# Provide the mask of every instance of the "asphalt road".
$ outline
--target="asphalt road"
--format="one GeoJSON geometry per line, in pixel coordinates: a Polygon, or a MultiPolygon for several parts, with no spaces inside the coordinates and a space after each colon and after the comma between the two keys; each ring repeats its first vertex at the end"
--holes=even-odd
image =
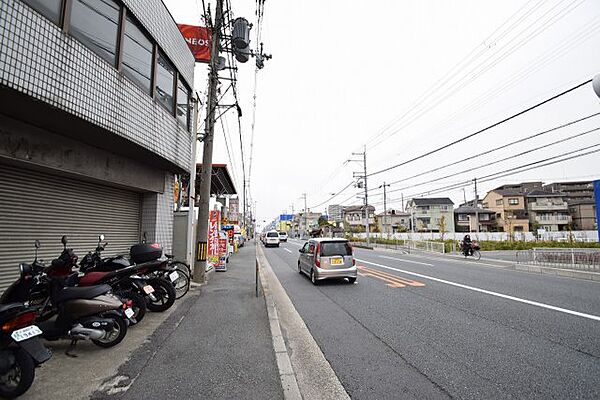
{"type": "Polygon", "coordinates": [[[359,399],[412,398],[463,398],[467,399],[524,398],[581,398],[600,399],[600,283],[520,272],[508,269],[508,263],[483,260],[479,263],[458,258],[401,254],[355,249],[355,256],[361,269],[357,284],[335,281],[313,286],[307,277],[297,274],[297,261],[300,242],[291,241],[278,248],[264,249],[268,260],[300,315],[351,397],[359,399]]]}

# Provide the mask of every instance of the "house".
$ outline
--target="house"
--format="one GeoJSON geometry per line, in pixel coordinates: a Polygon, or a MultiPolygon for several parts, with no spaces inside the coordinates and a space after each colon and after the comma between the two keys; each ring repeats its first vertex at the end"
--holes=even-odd
{"type": "Polygon", "coordinates": [[[328,209],[329,220],[335,222],[342,222],[343,220],[343,210],[344,206],[340,205],[330,205],[329,204],[328,209]]]}
{"type": "Polygon", "coordinates": [[[483,200],[482,204],[484,208],[495,212],[496,230],[509,233],[518,232],[529,231],[529,218],[527,213],[526,198],[521,189],[517,188],[504,189],[498,188],[487,193],[483,200]]]}
{"type": "Polygon", "coordinates": [[[562,231],[567,229],[572,221],[572,217],[569,214],[569,208],[563,193],[559,192],[552,192],[536,189],[526,193],[527,210],[531,227],[535,230],[535,227],[544,229],[547,231],[562,231]]]}
{"type": "Polygon", "coordinates": [[[377,214],[377,224],[380,232],[386,234],[391,234],[399,232],[407,232],[410,228],[410,214],[397,210],[392,209],[386,211],[385,215],[384,213],[377,214]]]}
{"type": "MultiPolygon", "coordinates": [[[[346,231],[357,232],[364,232],[365,228],[365,205],[358,205],[356,206],[347,206],[343,208],[343,219],[344,227],[346,231]]],[[[368,205],[367,208],[369,216],[368,218],[369,228],[370,231],[373,232],[375,227],[375,207],[368,205]]]]}
{"type": "Polygon", "coordinates": [[[596,214],[593,183],[592,181],[577,181],[573,182],[558,182],[544,185],[543,190],[553,192],[562,192],[569,208],[569,213],[571,217],[573,230],[593,230],[597,229],[596,220],[596,214]]]}
{"type": "Polygon", "coordinates": [[[454,216],[453,207],[454,203],[448,198],[413,198],[406,204],[406,212],[411,215],[412,222],[411,227],[414,231],[425,232],[440,232],[440,224],[442,221],[445,226],[442,230],[445,232],[454,232],[454,216]]]}
{"type": "Polygon", "coordinates": [[[294,214],[293,218],[291,223],[290,230],[292,234],[301,237],[307,237],[310,231],[315,228],[318,228],[318,221],[320,216],[321,218],[321,213],[308,211],[310,212],[302,212],[294,214]]]}
{"type": "Polygon", "coordinates": [[[492,210],[476,207],[469,205],[461,205],[460,207],[454,210],[454,219],[456,232],[489,232],[494,230],[496,225],[496,212],[492,210]]]}

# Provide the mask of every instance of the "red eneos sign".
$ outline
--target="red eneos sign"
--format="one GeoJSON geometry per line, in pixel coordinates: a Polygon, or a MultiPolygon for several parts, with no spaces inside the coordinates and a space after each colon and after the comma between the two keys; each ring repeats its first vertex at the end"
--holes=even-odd
{"type": "Polygon", "coordinates": [[[212,37],[210,29],[206,27],[197,26],[181,24],[177,24],[191,51],[195,58],[196,62],[210,63],[210,58],[212,37]]]}

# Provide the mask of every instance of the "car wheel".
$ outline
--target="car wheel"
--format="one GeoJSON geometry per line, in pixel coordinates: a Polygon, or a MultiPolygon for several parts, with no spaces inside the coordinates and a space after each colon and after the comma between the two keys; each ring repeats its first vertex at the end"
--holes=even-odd
{"type": "Polygon", "coordinates": [[[354,284],[356,282],[357,278],[355,277],[349,277],[348,280],[350,284],[354,284]]]}
{"type": "Polygon", "coordinates": [[[314,270],[315,269],[311,269],[310,276],[311,281],[313,285],[317,285],[318,283],[318,279],[317,281],[316,276],[314,270]]]}

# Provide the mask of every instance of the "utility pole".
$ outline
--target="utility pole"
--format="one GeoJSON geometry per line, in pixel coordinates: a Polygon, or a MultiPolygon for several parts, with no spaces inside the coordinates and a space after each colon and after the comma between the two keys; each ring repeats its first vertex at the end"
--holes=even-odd
{"type": "MultiPolygon", "coordinates": [[[[365,144],[362,153],[352,153],[352,155],[356,155],[363,156],[362,162],[363,164],[363,174],[358,176],[358,177],[363,179],[364,197],[365,222],[366,242],[368,246],[370,244],[369,229],[369,221],[368,198],[367,173],[366,148],[365,144]]],[[[362,161],[360,160],[347,160],[350,161],[362,161]]]]}
{"type": "Polygon", "coordinates": [[[403,193],[401,193],[401,198],[402,212],[405,212],[404,204],[404,200],[403,193]]]}
{"type": "Polygon", "coordinates": [[[307,237],[308,235],[307,216],[307,211],[308,213],[307,206],[307,194],[305,193],[303,193],[304,205],[304,229],[307,233],[307,237]]]}
{"type": "Polygon", "coordinates": [[[205,134],[203,140],[203,156],[199,197],[199,211],[196,236],[196,244],[193,277],[194,282],[199,283],[205,283],[207,245],[209,216],[210,192],[212,172],[212,161],[214,132],[215,114],[217,103],[218,67],[218,60],[221,44],[221,34],[223,7],[223,0],[216,0],[216,13],[212,33],[211,55],[209,77],[209,87],[207,99],[207,110],[205,122],[205,134]]]}
{"type": "Polygon", "coordinates": [[[390,184],[386,184],[384,180],[384,182],[379,188],[383,187],[383,195],[384,215],[383,222],[384,230],[386,234],[388,239],[389,239],[389,230],[386,224],[387,219],[388,221],[387,208],[387,201],[386,190],[386,186],[390,186],[390,184]]]}
{"type": "Polygon", "coordinates": [[[479,233],[479,229],[478,206],[478,201],[477,182],[477,178],[474,178],[473,183],[474,181],[474,187],[475,203],[476,211],[475,215],[476,223],[476,232],[479,233]]]}

